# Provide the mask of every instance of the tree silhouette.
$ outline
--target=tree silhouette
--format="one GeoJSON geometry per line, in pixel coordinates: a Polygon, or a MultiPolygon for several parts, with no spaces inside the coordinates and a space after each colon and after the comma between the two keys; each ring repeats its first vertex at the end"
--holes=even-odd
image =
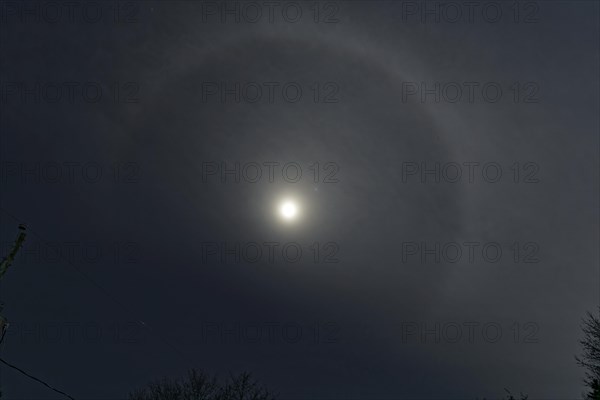
{"type": "Polygon", "coordinates": [[[520,393],[520,397],[519,399],[515,398],[511,392],[507,389],[503,389],[507,392],[507,396],[506,400],[526,400],[528,399],[528,395],[524,395],[523,393],[520,393]]]}
{"type": "Polygon", "coordinates": [[[211,376],[204,372],[193,369],[188,372],[187,378],[179,380],[164,379],[150,383],[147,387],[130,393],[129,400],[274,400],[275,396],[253,379],[250,373],[245,372],[238,375],[232,375],[223,382],[219,382],[215,376],[211,376]]]}
{"type": "Polygon", "coordinates": [[[597,380],[599,379],[592,379],[592,381],[588,384],[590,388],[590,392],[588,393],[586,398],[589,400],[600,400],[600,381],[597,380]]]}
{"type": "Polygon", "coordinates": [[[586,316],[582,322],[582,330],[585,336],[580,341],[583,350],[580,357],[575,357],[579,365],[586,369],[586,373],[585,382],[589,389],[586,398],[590,400],[600,400],[600,319],[588,311],[586,316]]]}
{"type": "MultiPolygon", "coordinates": [[[[7,256],[0,262],[0,279],[4,275],[14,260],[25,239],[26,235],[25,231],[26,229],[24,225],[19,225],[19,229],[20,231],[11,250],[7,256]]],[[[7,320],[0,314],[0,345],[4,338],[8,324],[7,320]]],[[[0,313],[3,311],[3,305],[0,301],[0,313]]],[[[0,388],[0,399],[2,396],[2,392],[0,388]]]]}
{"type": "MultiPolygon", "coordinates": [[[[505,387],[505,392],[507,393],[506,398],[502,398],[501,400],[528,400],[529,396],[522,393],[521,393],[519,398],[514,397],[512,393],[507,389],[505,387]]],[[[480,400],[486,400],[488,399],[484,398],[480,400]]],[[[479,398],[476,399],[479,400],[479,398]]]]}
{"type": "MultiPolygon", "coordinates": [[[[14,260],[26,237],[25,226],[19,224],[19,229],[20,231],[11,250],[7,256],[0,262],[0,279],[3,277],[14,260]]],[[[8,326],[7,320],[0,314],[0,343],[2,342],[5,333],[8,326]]],[[[0,303],[0,312],[2,312],[4,304],[0,303]]]]}

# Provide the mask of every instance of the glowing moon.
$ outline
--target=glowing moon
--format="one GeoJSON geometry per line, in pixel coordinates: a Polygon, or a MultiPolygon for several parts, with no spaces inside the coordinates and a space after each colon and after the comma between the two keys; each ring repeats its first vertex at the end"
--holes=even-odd
{"type": "Polygon", "coordinates": [[[279,209],[280,215],[286,220],[291,220],[295,219],[298,213],[298,207],[293,201],[287,200],[289,201],[284,201],[281,205],[279,209]]]}

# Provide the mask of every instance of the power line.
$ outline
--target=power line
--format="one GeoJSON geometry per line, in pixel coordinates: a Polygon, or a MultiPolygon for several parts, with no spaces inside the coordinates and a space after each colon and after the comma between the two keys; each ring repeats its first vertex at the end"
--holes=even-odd
{"type": "MultiPolygon", "coordinates": [[[[14,369],[33,380],[34,380],[42,384],[52,390],[67,397],[72,400],[76,400],[73,397],[53,387],[40,379],[35,377],[19,368],[7,362],[1,358],[0,357],[0,362],[1,362],[9,367],[14,369]]],[[[4,339],[7,328],[2,332],[2,336],[0,338],[0,345],[1,345],[4,339]]]]}
{"type": "MultiPolygon", "coordinates": [[[[42,384],[48,388],[72,400],[76,400],[73,397],[55,388],[38,378],[11,364],[0,358],[0,362],[1,362],[9,367],[14,369],[24,375],[33,380],[42,384]]],[[[11,254],[7,258],[9,263],[6,267],[7,269],[10,264],[11,259],[14,258],[25,237],[20,235],[19,236],[16,245],[11,254]]],[[[4,340],[6,332],[8,328],[8,323],[5,322],[2,328],[2,333],[0,337],[0,346],[4,340]]],[[[20,225],[20,229],[23,229],[20,225]]]]}
{"type": "MultiPolygon", "coordinates": [[[[60,258],[67,263],[89,282],[115,303],[119,307],[129,314],[134,316],[134,314],[129,308],[114,297],[103,287],[82,271],[69,260],[65,259],[60,252],[56,251],[59,257],[60,258]]],[[[66,397],[71,400],[75,400],[73,397],[55,388],[41,380],[31,375],[19,368],[11,364],[0,358],[0,362],[28,377],[42,384],[48,388],[66,397]]],[[[178,356],[191,363],[191,359],[183,355],[179,350],[160,334],[145,322],[137,319],[138,323],[158,337],[161,341],[172,349],[178,356]]],[[[45,245],[52,248],[44,238],[36,232],[32,230],[28,230],[45,245]]],[[[16,217],[2,208],[0,206],[0,211],[3,212],[16,221],[20,223],[21,221],[16,217]]],[[[4,338],[4,333],[0,339],[0,345],[4,338]]]]}
{"type": "Polygon", "coordinates": [[[7,362],[1,358],[0,357],[0,362],[1,362],[9,367],[14,369],[21,373],[29,378],[38,382],[57,393],[58,393],[70,399],[71,400],[75,400],[73,397],[62,391],[55,388],[43,381],[31,375],[19,368],[7,362]]]}
{"type": "MultiPolygon", "coordinates": [[[[107,290],[79,268],[68,259],[64,258],[62,254],[52,246],[49,245],[49,241],[45,240],[42,236],[28,227],[28,231],[40,240],[45,245],[54,250],[59,257],[68,264],[79,274],[111,300],[115,304],[122,309],[129,315],[134,316],[135,314],[130,308],[115,297],[107,290]]],[[[135,322],[144,327],[150,332],[160,339],[163,343],[169,347],[183,360],[187,362],[193,363],[193,361],[185,355],[176,347],[172,344],[157,331],[145,322],[139,319],[135,322]]],[[[0,210],[20,224],[24,222],[4,209],[0,207],[0,210]]]]}

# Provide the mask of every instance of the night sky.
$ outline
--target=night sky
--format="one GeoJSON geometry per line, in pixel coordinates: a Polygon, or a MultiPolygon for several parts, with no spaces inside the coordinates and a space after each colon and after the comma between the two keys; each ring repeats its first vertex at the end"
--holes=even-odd
{"type": "MultiPolygon", "coordinates": [[[[484,2],[358,1],[239,2],[191,1],[90,2],[2,1],[0,7],[0,256],[9,252],[21,223],[27,225],[27,240],[1,284],[2,315],[11,323],[0,350],[3,359],[79,399],[121,399],[156,378],[183,376],[190,367],[221,375],[248,370],[283,399],[450,399],[504,396],[504,388],[538,399],[581,398],[584,371],[576,365],[581,318],[599,305],[599,3],[595,1],[484,2]],[[280,209],[286,200],[296,208],[285,218],[280,209]]],[[[6,399],[57,399],[61,396],[4,365],[0,367],[0,386],[6,399]]]]}

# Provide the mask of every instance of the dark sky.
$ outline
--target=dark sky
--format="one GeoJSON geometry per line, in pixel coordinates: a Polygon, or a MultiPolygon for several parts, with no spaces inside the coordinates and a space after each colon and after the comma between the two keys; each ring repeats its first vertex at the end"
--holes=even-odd
{"type": "MultiPolygon", "coordinates": [[[[193,367],[222,375],[247,370],[285,399],[449,399],[503,396],[505,388],[543,399],[580,398],[583,372],[575,363],[582,317],[598,305],[599,5],[596,1],[484,2],[357,1],[244,3],[151,1],[83,3],[1,1],[0,6],[0,217],[2,253],[7,252],[21,222],[28,225],[28,237],[19,257],[2,280],[1,302],[11,325],[1,348],[1,357],[79,399],[120,399],[155,378],[180,376],[193,367]],[[284,198],[296,200],[301,212],[295,221],[282,221],[276,211],[284,198]]],[[[0,385],[7,399],[56,399],[59,395],[2,365],[0,385]]]]}

